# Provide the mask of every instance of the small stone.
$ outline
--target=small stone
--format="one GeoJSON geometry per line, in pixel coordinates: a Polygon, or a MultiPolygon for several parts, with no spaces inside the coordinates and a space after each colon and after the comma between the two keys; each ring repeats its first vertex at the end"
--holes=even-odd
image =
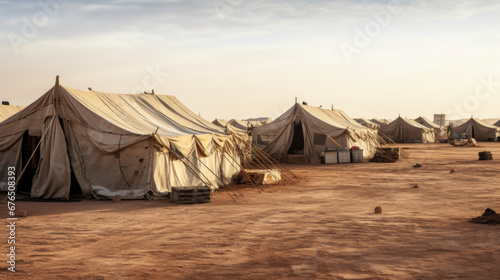
{"type": "Polygon", "coordinates": [[[456,170],[452,169],[451,168],[450,173],[455,173],[455,171],[456,170]]]}
{"type": "Polygon", "coordinates": [[[113,201],[116,202],[121,201],[121,196],[118,194],[117,194],[113,197],[113,201]]]}
{"type": "Polygon", "coordinates": [[[17,216],[20,217],[26,217],[28,214],[27,210],[17,210],[16,213],[17,216]]]}
{"type": "Polygon", "coordinates": [[[414,184],[412,188],[419,188],[418,184],[414,184]]]}
{"type": "Polygon", "coordinates": [[[380,206],[376,206],[378,207],[375,207],[374,211],[377,215],[378,214],[382,213],[382,208],[380,206]]]}
{"type": "Polygon", "coordinates": [[[488,208],[487,208],[483,214],[481,215],[484,216],[489,216],[498,214],[492,209],[488,208]]]}
{"type": "Polygon", "coordinates": [[[412,167],[417,168],[422,167],[422,165],[418,163],[417,163],[412,167]]]}

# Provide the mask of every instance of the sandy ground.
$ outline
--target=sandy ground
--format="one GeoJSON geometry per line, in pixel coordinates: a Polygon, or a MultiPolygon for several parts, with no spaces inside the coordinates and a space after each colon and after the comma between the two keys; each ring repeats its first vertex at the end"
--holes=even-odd
{"type": "MultiPolygon", "coordinates": [[[[287,165],[299,176],[296,185],[267,187],[261,193],[253,187],[240,188],[241,194],[234,203],[226,192],[216,193],[209,204],[179,205],[166,201],[105,201],[87,200],[69,203],[43,202],[18,202],[18,209],[28,210],[28,217],[19,219],[16,230],[17,273],[8,272],[6,261],[8,231],[3,226],[0,232],[1,252],[0,279],[500,279],[500,226],[469,223],[469,219],[481,215],[487,206],[500,212],[500,143],[481,143],[482,148],[453,147],[447,144],[405,144],[412,158],[393,163],[373,163],[311,166],[303,165],[287,165]],[[494,161],[477,161],[477,152],[486,150],[492,151],[494,161]],[[382,206],[382,214],[373,214],[375,206],[382,206]],[[418,169],[411,166],[418,162],[424,166],[418,169]],[[449,172],[452,167],[457,173],[449,172]]],[[[0,216],[6,225],[7,209],[5,204],[0,216]]]]}

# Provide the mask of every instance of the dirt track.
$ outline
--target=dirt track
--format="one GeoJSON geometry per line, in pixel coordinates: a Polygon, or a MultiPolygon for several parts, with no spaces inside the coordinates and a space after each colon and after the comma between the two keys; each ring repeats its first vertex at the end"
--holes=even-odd
{"type": "MultiPolygon", "coordinates": [[[[299,177],[297,185],[273,186],[260,193],[254,188],[247,187],[240,190],[244,195],[233,202],[226,192],[218,192],[209,204],[179,205],[166,201],[105,201],[87,200],[69,203],[18,202],[18,209],[28,210],[28,217],[19,219],[16,231],[17,273],[6,272],[7,229],[0,229],[1,254],[0,279],[500,279],[500,226],[468,223],[468,219],[481,215],[487,206],[500,213],[500,143],[481,143],[482,147],[460,148],[444,144],[405,144],[412,158],[395,163],[372,163],[316,166],[288,165],[299,177]],[[485,150],[492,151],[494,161],[477,161],[477,153],[485,150]],[[382,206],[383,214],[372,214],[376,206],[382,206]],[[423,164],[421,168],[412,168],[416,162],[423,164]]],[[[0,217],[6,224],[7,205],[3,205],[0,217]]]]}

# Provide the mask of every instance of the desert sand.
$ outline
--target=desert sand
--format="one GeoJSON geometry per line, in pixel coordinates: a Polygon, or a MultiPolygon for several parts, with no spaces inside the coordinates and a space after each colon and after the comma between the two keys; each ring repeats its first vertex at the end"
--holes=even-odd
{"type": "MultiPolygon", "coordinates": [[[[453,147],[447,144],[404,144],[411,157],[394,163],[372,163],[333,165],[285,165],[297,175],[296,184],[264,186],[262,192],[251,186],[241,186],[235,203],[225,191],[214,193],[211,203],[191,205],[174,204],[168,200],[144,201],[100,201],[88,199],[78,202],[37,202],[17,201],[18,210],[28,210],[28,216],[19,218],[16,230],[16,273],[7,272],[6,256],[8,232],[4,225],[0,231],[1,254],[0,279],[500,279],[500,226],[470,223],[470,219],[481,215],[488,207],[500,212],[500,143],[480,143],[481,147],[453,147]],[[478,161],[479,151],[492,151],[494,161],[478,161]],[[375,206],[381,206],[382,214],[374,214],[375,206]],[[423,164],[421,168],[412,168],[415,163],[423,164]]],[[[7,206],[3,204],[0,216],[6,225],[7,206]]]]}

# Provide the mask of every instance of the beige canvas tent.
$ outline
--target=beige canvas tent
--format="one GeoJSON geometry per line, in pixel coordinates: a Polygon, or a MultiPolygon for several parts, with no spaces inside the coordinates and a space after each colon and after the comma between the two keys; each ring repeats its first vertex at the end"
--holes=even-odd
{"type": "MultiPolygon", "coordinates": [[[[7,166],[15,166],[18,176],[30,157],[34,156],[19,183],[20,190],[29,191],[32,198],[55,199],[68,199],[70,192],[75,186],[85,197],[98,196],[112,197],[118,195],[125,199],[138,199],[151,196],[163,196],[169,193],[174,186],[193,186],[208,185],[213,188],[229,183],[233,175],[238,174],[239,158],[236,145],[238,138],[226,135],[223,129],[208,122],[188,109],[173,96],[146,94],[116,94],[93,91],[82,91],[63,86],[57,81],[55,86],[28,107],[0,124],[0,170],[7,170],[7,166]]],[[[0,190],[7,190],[7,172],[0,172],[0,190]]]]}
{"type": "Polygon", "coordinates": [[[4,121],[5,120],[18,112],[25,108],[25,106],[4,105],[0,105],[0,122],[4,121]]]}
{"type": "Polygon", "coordinates": [[[222,119],[215,119],[212,123],[220,127],[224,128],[227,134],[236,134],[240,136],[248,136],[249,130],[248,128],[244,126],[239,126],[245,128],[240,128],[232,125],[228,122],[222,119]]]}
{"type": "Polygon", "coordinates": [[[381,126],[380,125],[373,122],[367,119],[363,118],[355,118],[356,121],[360,124],[366,127],[373,129],[377,129],[381,126]]]}
{"type": "Polygon", "coordinates": [[[426,127],[433,129],[436,137],[442,137],[444,133],[444,132],[443,128],[431,121],[427,118],[425,116],[421,116],[415,119],[416,122],[421,124],[426,127]]]}
{"type": "Polygon", "coordinates": [[[399,117],[389,124],[385,126],[380,128],[379,131],[382,135],[380,136],[387,136],[393,141],[397,143],[424,143],[435,142],[435,136],[433,128],[428,128],[417,122],[412,120],[399,117]]]}
{"type": "Polygon", "coordinates": [[[500,135],[500,128],[496,126],[491,125],[484,121],[472,118],[467,121],[457,126],[454,126],[451,128],[452,134],[459,134],[459,135],[464,133],[468,136],[474,138],[479,141],[496,140],[500,135]]]}
{"type": "Polygon", "coordinates": [[[253,141],[257,146],[261,147],[270,155],[281,161],[287,161],[289,155],[303,155],[306,163],[314,163],[318,161],[320,153],[324,151],[326,147],[338,148],[339,147],[349,148],[353,146],[358,146],[364,150],[364,157],[368,158],[372,156],[378,144],[376,131],[362,126],[343,112],[339,110],[328,110],[296,103],[295,105],[269,124],[254,128],[253,141]]]}

